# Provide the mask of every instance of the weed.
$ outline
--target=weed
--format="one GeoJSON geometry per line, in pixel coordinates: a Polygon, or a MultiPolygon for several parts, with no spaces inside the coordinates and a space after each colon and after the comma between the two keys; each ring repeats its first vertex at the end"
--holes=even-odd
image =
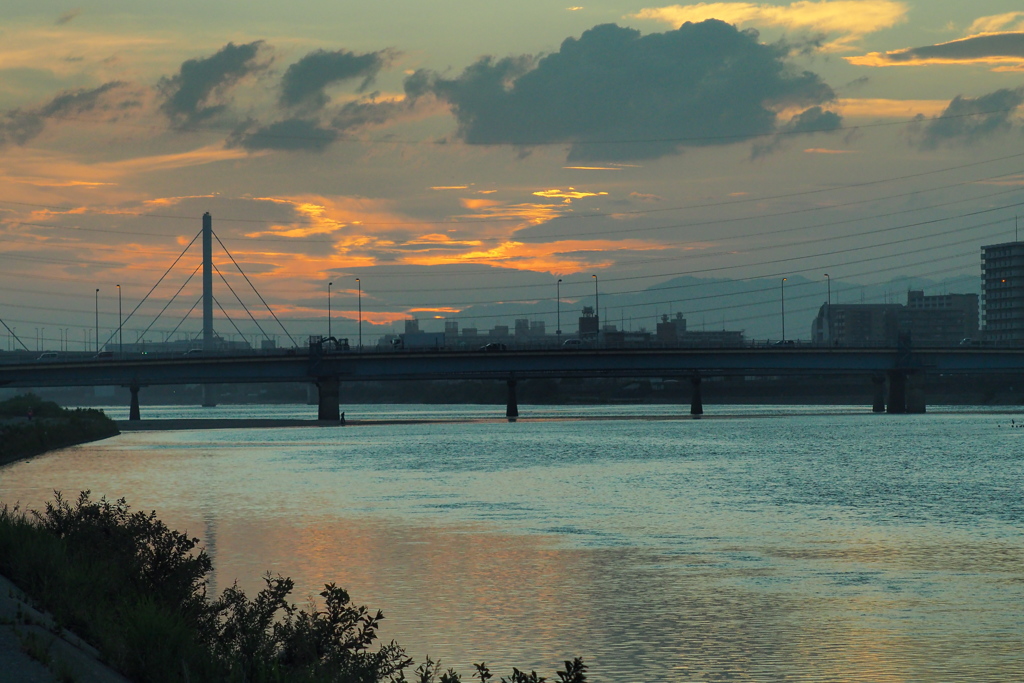
{"type": "Polygon", "coordinates": [[[21,649],[25,654],[39,662],[45,666],[49,666],[51,660],[49,651],[52,639],[47,643],[35,631],[30,631],[26,633],[17,633],[21,649]]]}

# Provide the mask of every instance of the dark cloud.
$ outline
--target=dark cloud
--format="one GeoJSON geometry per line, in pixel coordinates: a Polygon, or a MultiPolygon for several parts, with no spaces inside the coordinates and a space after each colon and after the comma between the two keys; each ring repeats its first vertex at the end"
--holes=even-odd
{"type": "Polygon", "coordinates": [[[558,52],[543,57],[483,58],[454,79],[418,72],[406,81],[406,93],[413,99],[429,91],[450,105],[459,123],[459,135],[469,144],[572,144],[569,160],[605,160],[653,158],[678,152],[686,146],[728,144],[777,131],[776,109],[815,106],[835,99],[832,89],[813,73],[793,71],[785,62],[788,46],[760,44],[757,32],[740,30],[716,19],[696,24],[686,23],[677,30],[643,36],[637,31],[611,24],[598,26],[564,42],[558,52]]]}
{"type": "Polygon", "coordinates": [[[966,61],[998,57],[1024,57],[1024,32],[1008,32],[1002,33],[981,35],[935,45],[913,48],[885,53],[882,58],[893,63],[924,60],[962,60],[966,61]]]}
{"type": "Polygon", "coordinates": [[[922,148],[933,149],[943,144],[973,144],[999,133],[1010,131],[1013,127],[1011,116],[1024,102],[1024,87],[1012,90],[1003,89],[975,98],[967,98],[959,96],[953,99],[939,117],[929,120],[925,123],[919,143],[922,148]]]}
{"type": "Polygon", "coordinates": [[[71,22],[81,14],[82,10],[80,9],[74,9],[63,13],[54,21],[55,25],[64,25],[71,22]]]}
{"type": "Polygon", "coordinates": [[[833,132],[842,128],[842,118],[834,112],[826,110],[819,106],[814,106],[791,118],[789,122],[779,127],[777,134],[767,142],[755,144],[752,151],[752,156],[756,158],[777,150],[787,137],[799,134],[833,132]]]}
{"type": "Polygon", "coordinates": [[[260,62],[257,58],[263,45],[262,40],[240,45],[229,43],[215,54],[206,58],[188,60],[182,64],[177,75],[160,79],[157,87],[165,99],[161,107],[162,111],[175,122],[184,125],[193,124],[208,118],[223,110],[225,104],[214,102],[245,76],[265,68],[266,64],[260,62]]]}
{"type": "Polygon", "coordinates": [[[280,103],[285,107],[303,106],[313,109],[320,109],[327,105],[329,99],[323,89],[331,84],[359,78],[364,79],[357,90],[363,91],[370,85],[378,72],[392,60],[393,53],[386,51],[358,54],[344,50],[332,51],[318,50],[308,54],[297,62],[289,66],[282,78],[280,103]]]}
{"type": "Polygon", "coordinates": [[[234,132],[227,142],[231,146],[238,146],[250,150],[322,151],[339,137],[337,130],[322,127],[316,119],[292,118],[261,126],[250,124],[234,132]]]}
{"type": "Polygon", "coordinates": [[[363,100],[346,103],[332,119],[332,127],[344,131],[375,124],[383,124],[398,114],[408,109],[408,105],[403,102],[388,101],[378,102],[372,99],[363,100]]]}
{"type": "Polygon", "coordinates": [[[125,86],[126,82],[114,81],[102,85],[94,89],[82,89],[67,91],[56,96],[48,103],[42,106],[38,111],[40,115],[47,118],[65,116],[87,112],[98,108],[101,98],[110,91],[125,86]]]}
{"type": "Polygon", "coordinates": [[[0,114],[0,148],[10,144],[23,145],[40,134],[45,127],[45,119],[34,112],[16,109],[0,114]]]}
{"type": "Polygon", "coordinates": [[[48,119],[57,119],[70,117],[97,109],[108,110],[114,107],[121,108],[123,104],[103,102],[103,97],[112,91],[127,85],[123,82],[113,81],[92,89],[79,89],[63,92],[44,104],[32,109],[17,109],[0,113],[0,147],[10,144],[21,145],[25,144],[43,132],[48,119]]]}

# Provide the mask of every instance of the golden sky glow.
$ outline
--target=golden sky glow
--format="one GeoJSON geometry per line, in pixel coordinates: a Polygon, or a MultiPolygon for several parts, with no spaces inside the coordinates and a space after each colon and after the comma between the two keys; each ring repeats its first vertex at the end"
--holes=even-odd
{"type": "Polygon", "coordinates": [[[850,49],[852,43],[867,35],[906,21],[908,4],[891,0],[799,0],[787,5],[762,3],[722,2],[689,4],[643,9],[632,16],[643,19],[653,19],[675,26],[688,22],[698,22],[713,18],[739,25],[759,25],[776,26],[792,30],[821,31],[837,37],[832,44],[832,49],[850,49]]]}
{"type": "MultiPolygon", "coordinates": [[[[787,269],[841,273],[841,259],[794,252],[769,235],[804,225],[843,248],[872,232],[882,195],[919,197],[926,208],[941,164],[978,170],[973,186],[1016,187],[1020,179],[976,162],[1003,157],[1021,132],[1021,108],[1012,106],[1024,61],[1019,55],[907,59],[988,35],[1024,33],[1024,10],[1011,0],[767,0],[763,2],[604,3],[599,6],[553,6],[533,0],[487,9],[481,4],[401,2],[404,22],[378,2],[345,6],[313,0],[300,13],[269,3],[251,5],[243,17],[215,8],[203,12],[143,2],[146,11],[0,4],[0,155],[0,317],[25,329],[51,324],[48,310],[67,311],[68,324],[90,328],[88,293],[122,283],[125,293],[145,292],[199,229],[199,216],[210,211],[218,234],[275,307],[305,325],[318,325],[325,281],[336,281],[338,316],[355,317],[350,282],[361,277],[367,325],[389,325],[416,309],[454,309],[473,316],[520,286],[525,314],[551,308],[536,292],[562,276],[568,300],[596,272],[614,293],[654,302],[670,294],[640,294],[685,273],[726,278],[787,269]],[[698,90],[680,99],[678,90],[699,70],[695,62],[675,65],[680,80],[667,87],[646,68],[633,68],[616,41],[604,41],[595,27],[617,24],[641,38],[712,18],[735,24],[752,45],[790,46],[778,64],[794,80],[806,73],[810,91],[767,93],[749,110],[703,110],[711,96],[698,90]],[[598,99],[578,102],[580,74],[567,69],[531,96],[512,73],[525,68],[536,80],[562,46],[585,44],[608,64],[634,72],[591,77],[598,99]],[[315,54],[376,56],[377,66],[361,73],[306,76],[299,100],[285,100],[285,75],[315,54]],[[976,121],[970,114],[945,127],[933,123],[957,97],[966,110],[994,92],[1009,100],[1004,121],[976,121]],[[484,86],[496,77],[515,105],[496,112],[477,105],[495,96],[484,86]],[[642,125],[606,113],[666,111],[642,125]],[[41,312],[7,315],[3,305],[26,307],[33,301],[41,312]],[[577,140],[623,140],[596,152],[577,140]],[[816,211],[831,205],[851,207],[842,219],[816,211]],[[467,132],[491,116],[479,144],[467,132]],[[816,115],[837,128],[828,133],[808,124],[816,115]],[[879,66],[926,64],[930,69],[877,70],[879,66]],[[535,133],[541,144],[501,143],[535,133]],[[224,66],[243,47],[256,56],[224,66]],[[727,241],[754,246],[717,251],[727,241]]],[[[740,99],[764,78],[743,72],[725,90],[740,99]]],[[[723,42],[703,46],[709,63],[739,64],[723,42]]],[[[775,321],[762,316],[748,324],[770,337],[775,321]]],[[[896,277],[879,264],[874,279],[896,277]]]]}

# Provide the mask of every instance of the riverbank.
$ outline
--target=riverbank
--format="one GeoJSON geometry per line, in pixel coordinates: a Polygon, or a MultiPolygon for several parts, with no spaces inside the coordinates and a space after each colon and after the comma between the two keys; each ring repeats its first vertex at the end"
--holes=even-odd
{"type": "Polygon", "coordinates": [[[30,393],[0,402],[0,466],[58,449],[108,438],[120,433],[116,423],[99,410],[89,409],[66,410],[52,402],[42,400],[30,393]]]}

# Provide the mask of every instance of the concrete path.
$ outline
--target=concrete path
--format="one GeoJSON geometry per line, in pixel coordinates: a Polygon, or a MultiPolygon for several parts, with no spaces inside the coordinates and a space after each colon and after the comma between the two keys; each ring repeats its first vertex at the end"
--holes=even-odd
{"type": "Polygon", "coordinates": [[[51,617],[32,608],[25,594],[4,577],[0,576],[0,683],[61,683],[68,680],[77,683],[130,683],[127,679],[102,663],[94,649],[75,635],[63,629],[57,629],[51,617]]]}

